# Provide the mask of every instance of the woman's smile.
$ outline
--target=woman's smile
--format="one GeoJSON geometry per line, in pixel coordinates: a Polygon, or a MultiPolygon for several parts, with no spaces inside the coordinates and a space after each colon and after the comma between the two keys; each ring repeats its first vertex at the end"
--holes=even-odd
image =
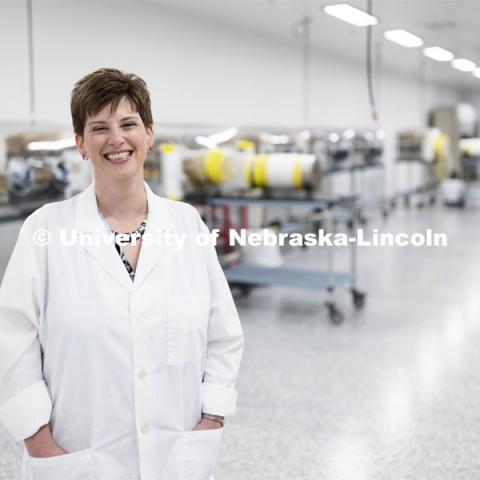
{"type": "Polygon", "coordinates": [[[107,153],[108,154],[102,155],[110,162],[116,164],[122,164],[127,162],[131,159],[133,152],[132,150],[123,150],[123,151],[107,153]]]}

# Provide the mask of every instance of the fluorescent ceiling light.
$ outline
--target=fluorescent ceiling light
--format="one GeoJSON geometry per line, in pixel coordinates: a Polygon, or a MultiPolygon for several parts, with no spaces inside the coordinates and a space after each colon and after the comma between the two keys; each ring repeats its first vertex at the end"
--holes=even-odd
{"type": "Polygon", "coordinates": [[[276,145],[283,145],[288,144],[290,140],[288,136],[289,135],[280,135],[270,134],[265,132],[261,132],[260,134],[260,138],[262,142],[268,143],[276,145]]]}
{"type": "Polygon", "coordinates": [[[208,137],[204,136],[196,136],[195,139],[196,143],[211,149],[216,148],[218,144],[230,141],[238,134],[238,129],[234,127],[221,132],[216,133],[209,136],[208,137]]]}
{"type": "Polygon", "coordinates": [[[473,75],[478,78],[480,78],[480,68],[476,68],[473,72],[473,75]]]}
{"type": "Polygon", "coordinates": [[[384,130],[382,129],[380,129],[376,131],[376,135],[377,139],[382,140],[384,140],[386,138],[386,134],[384,130]]]}
{"type": "Polygon", "coordinates": [[[475,63],[467,59],[463,58],[457,58],[451,62],[452,67],[458,70],[465,72],[473,72],[476,68],[476,67],[475,63]]]}
{"type": "Polygon", "coordinates": [[[347,4],[337,4],[335,5],[329,5],[323,8],[325,13],[339,19],[349,23],[356,26],[360,27],[372,25],[376,25],[378,22],[377,18],[361,10],[351,6],[347,4]]]}
{"type": "Polygon", "coordinates": [[[423,45],[423,39],[405,30],[401,29],[397,29],[395,30],[391,30],[384,32],[385,38],[404,47],[411,48],[419,47],[423,45]]]}
{"type": "Polygon", "coordinates": [[[437,46],[432,47],[428,47],[423,50],[424,55],[434,60],[441,62],[446,62],[454,60],[454,54],[447,50],[437,46]]]}
{"type": "Polygon", "coordinates": [[[60,140],[48,141],[34,141],[29,143],[27,147],[29,151],[59,151],[65,149],[72,148],[76,145],[74,137],[60,140]]]}
{"type": "Polygon", "coordinates": [[[332,134],[331,132],[328,136],[329,141],[333,143],[338,142],[340,140],[340,136],[336,133],[334,131],[332,134]]]}

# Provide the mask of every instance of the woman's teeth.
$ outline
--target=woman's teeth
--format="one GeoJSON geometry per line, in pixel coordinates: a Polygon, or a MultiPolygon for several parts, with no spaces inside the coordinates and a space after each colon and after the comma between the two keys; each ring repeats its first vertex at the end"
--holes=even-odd
{"type": "Polygon", "coordinates": [[[130,156],[132,152],[130,151],[122,151],[124,152],[120,152],[109,154],[107,154],[106,157],[109,160],[119,160],[124,159],[129,156],[130,156]]]}

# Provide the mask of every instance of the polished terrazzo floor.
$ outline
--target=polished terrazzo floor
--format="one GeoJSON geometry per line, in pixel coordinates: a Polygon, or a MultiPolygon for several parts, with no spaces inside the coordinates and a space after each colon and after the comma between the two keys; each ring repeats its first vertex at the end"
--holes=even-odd
{"type": "MultiPolygon", "coordinates": [[[[368,292],[368,303],[362,312],[355,312],[346,292],[338,292],[337,299],[347,318],[341,325],[331,325],[322,304],[325,296],[320,292],[271,287],[255,290],[250,297],[236,299],[246,335],[246,348],[239,383],[238,413],[227,422],[216,480],[472,480],[480,478],[480,300],[480,208],[470,208],[465,211],[447,210],[437,207],[423,210],[399,208],[385,223],[377,217],[368,224],[385,232],[422,232],[427,228],[448,234],[449,244],[447,248],[364,248],[359,251],[359,285],[368,292]]],[[[0,434],[0,480],[18,479],[20,447],[14,445],[2,430],[0,434]]],[[[320,269],[325,260],[320,249],[289,250],[288,264],[320,269]]],[[[1,224],[0,275],[2,275],[19,223],[1,224]]],[[[347,263],[346,252],[339,252],[338,265],[341,269],[347,263]]]]}

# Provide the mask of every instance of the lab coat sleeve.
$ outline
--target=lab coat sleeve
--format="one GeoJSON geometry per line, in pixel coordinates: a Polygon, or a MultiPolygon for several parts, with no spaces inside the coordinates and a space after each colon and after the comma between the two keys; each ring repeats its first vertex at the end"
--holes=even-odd
{"type": "MultiPolygon", "coordinates": [[[[214,245],[202,247],[209,278],[211,301],[207,340],[206,363],[202,386],[202,412],[227,417],[235,412],[237,392],[234,388],[240,365],[243,349],[243,334],[237,311],[226,279],[218,260],[214,245]]],[[[210,232],[197,213],[200,232],[209,234],[210,232]]]]}
{"type": "Polygon", "coordinates": [[[36,247],[33,238],[35,220],[31,215],[23,224],[3,278],[0,290],[0,421],[15,440],[22,440],[36,433],[38,429],[49,422],[52,408],[52,402],[42,374],[42,354],[38,334],[39,321],[43,307],[42,282],[39,256],[44,255],[39,250],[47,247],[36,247]]]}

